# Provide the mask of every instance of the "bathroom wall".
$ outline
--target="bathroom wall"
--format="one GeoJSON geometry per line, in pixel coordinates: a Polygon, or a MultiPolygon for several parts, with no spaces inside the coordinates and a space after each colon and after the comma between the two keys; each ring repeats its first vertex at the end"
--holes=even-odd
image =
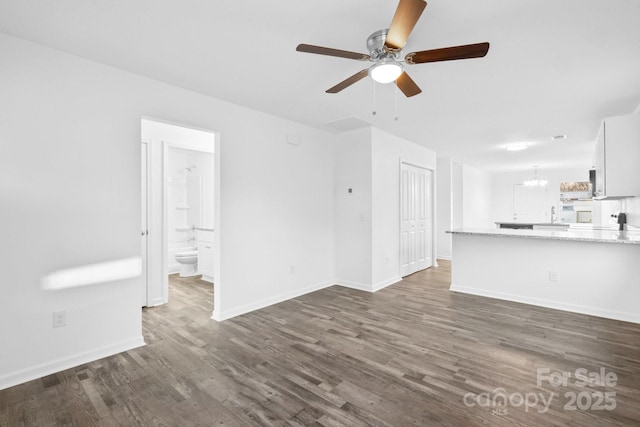
{"type": "Polygon", "coordinates": [[[215,161],[213,153],[206,153],[191,151],[188,160],[189,165],[195,165],[196,167],[191,175],[198,178],[200,185],[198,222],[193,222],[198,226],[208,228],[213,228],[215,219],[215,199],[214,194],[215,188],[215,180],[214,167],[215,161]]]}
{"type": "Polygon", "coordinates": [[[195,228],[207,226],[211,228],[214,220],[213,207],[214,190],[213,185],[213,170],[214,160],[212,154],[170,147],[167,152],[167,217],[168,221],[167,234],[168,238],[167,257],[168,274],[179,272],[180,266],[175,259],[176,253],[196,249],[197,232],[195,228]]]}

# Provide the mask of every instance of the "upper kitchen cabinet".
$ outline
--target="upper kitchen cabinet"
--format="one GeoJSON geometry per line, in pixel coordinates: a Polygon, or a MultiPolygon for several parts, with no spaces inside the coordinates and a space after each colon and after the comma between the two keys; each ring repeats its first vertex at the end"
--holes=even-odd
{"type": "Polygon", "coordinates": [[[599,199],[610,198],[619,198],[640,196],[640,113],[618,116],[605,119],[599,133],[596,145],[595,160],[596,168],[595,198],[599,199]]]}

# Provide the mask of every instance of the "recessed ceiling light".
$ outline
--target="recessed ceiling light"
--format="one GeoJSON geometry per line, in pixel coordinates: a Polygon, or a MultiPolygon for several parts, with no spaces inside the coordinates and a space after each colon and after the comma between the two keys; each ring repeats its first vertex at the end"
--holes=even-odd
{"type": "Polygon", "coordinates": [[[513,143],[512,144],[508,144],[504,147],[509,151],[520,151],[528,148],[528,143],[513,143]]]}
{"type": "Polygon", "coordinates": [[[566,139],[567,137],[567,135],[563,134],[559,135],[556,135],[551,137],[552,140],[557,140],[566,139]]]}

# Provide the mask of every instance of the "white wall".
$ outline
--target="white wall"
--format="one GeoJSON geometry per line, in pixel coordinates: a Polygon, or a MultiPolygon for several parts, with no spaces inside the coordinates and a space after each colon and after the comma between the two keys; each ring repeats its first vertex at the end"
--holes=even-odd
{"type": "Polygon", "coordinates": [[[640,229],[640,197],[634,197],[632,198],[625,199],[621,207],[621,212],[625,212],[627,215],[628,229],[640,229]]]}
{"type": "Polygon", "coordinates": [[[463,173],[463,163],[453,160],[451,164],[451,177],[452,209],[452,218],[451,229],[463,228],[464,224],[463,219],[464,205],[463,192],[464,194],[463,173]]]}
{"type": "Polygon", "coordinates": [[[437,243],[436,256],[440,259],[451,260],[451,235],[445,232],[451,230],[452,218],[452,160],[449,158],[439,158],[437,160],[437,175],[436,179],[437,187],[437,192],[436,233],[437,243]]]}
{"type": "MultiPolygon", "coordinates": [[[[211,114],[224,122],[224,127],[220,128],[221,150],[217,150],[221,176],[218,180],[221,186],[220,214],[216,213],[216,230],[223,247],[215,249],[222,259],[215,265],[222,265],[225,269],[214,277],[223,283],[222,294],[223,307],[215,309],[217,318],[223,319],[327,286],[334,283],[334,232],[333,221],[334,199],[333,135],[298,124],[248,110],[244,114],[231,115],[217,110],[211,114]],[[286,140],[289,134],[297,135],[300,145],[289,145],[286,140]]],[[[221,294],[217,290],[216,301],[221,294]]]]}
{"type": "MultiPolygon", "coordinates": [[[[372,249],[372,282],[373,289],[379,289],[401,279],[399,272],[400,256],[400,162],[403,161],[435,171],[436,167],[436,159],[435,152],[377,129],[372,129],[372,169],[373,173],[372,204],[372,228],[373,232],[372,249]]],[[[436,198],[434,188],[430,188],[432,209],[436,204],[436,198]]],[[[435,246],[428,250],[434,259],[435,246]]],[[[432,236],[436,238],[432,227],[432,236]]],[[[432,210],[432,216],[436,213],[432,210]]]]}
{"type": "Polygon", "coordinates": [[[372,154],[371,129],[367,128],[339,134],[336,140],[335,151],[335,250],[336,279],[338,283],[345,284],[355,287],[367,286],[372,280],[371,248],[372,242],[372,154]]]}
{"type": "Polygon", "coordinates": [[[0,353],[0,388],[37,377],[142,344],[139,278],[59,291],[44,291],[39,284],[42,277],[59,269],[140,256],[140,117],[152,117],[197,128],[217,130],[221,137],[216,149],[217,189],[216,228],[221,231],[218,241],[216,316],[220,319],[328,285],[335,278],[333,250],[333,135],[67,54],[0,34],[0,201],[1,258],[5,266],[0,303],[0,333],[3,349],[0,353]],[[68,326],[52,329],[52,311],[67,309],[68,326]],[[286,136],[291,133],[299,136],[300,146],[287,145],[286,136]]]}
{"type": "Polygon", "coordinates": [[[491,220],[492,200],[492,174],[464,163],[462,168],[463,194],[463,227],[470,228],[483,228],[496,226],[491,220]]]}

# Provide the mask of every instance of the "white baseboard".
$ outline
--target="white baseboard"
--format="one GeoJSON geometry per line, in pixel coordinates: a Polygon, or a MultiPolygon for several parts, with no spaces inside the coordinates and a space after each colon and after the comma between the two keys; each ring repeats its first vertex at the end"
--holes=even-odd
{"type": "Polygon", "coordinates": [[[294,298],[331,286],[335,285],[335,281],[327,281],[301,289],[285,293],[272,297],[231,309],[222,311],[219,313],[214,311],[212,318],[217,321],[223,321],[246,313],[273,305],[294,298]]]}
{"type": "Polygon", "coordinates": [[[202,274],[201,280],[206,281],[210,283],[214,283],[213,277],[208,275],[202,274]]]}
{"type": "Polygon", "coordinates": [[[368,284],[357,282],[350,281],[339,279],[336,280],[335,284],[341,286],[349,288],[354,289],[370,292],[376,292],[382,289],[399,282],[402,281],[402,277],[397,276],[386,280],[379,282],[375,284],[368,284]]]}
{"type": "Polygon", "coordinates": [[[603,309],[595,307],[585,306],[550,300],[492,291],[470,287],[460,286],[452,284],[450,287],[451,291],[481,296],[527,304],[587,315],[635,323],[640,323],[640,314],[636,313],[620,312],[603,309]]]}
{"type": "Polygon", "coordinates": [[[373,285],[343,280],[339,280],[328,281],[291,292],[280,294],[280,295],[228,310],[225,310],[220,312],[214,311],[211,317],[213,320],[220,321],[226,320],[249,312],[263,308],[294,298],[332,286],[337,285],[364,291],[371,292],[375,292],[402,280],[402,278],[398,276],[386,280],[373,285]]]}
{"type": "Polygon", "coordinates": [[[391,278],[373,285],[372,288],[372,292],[376,292],[382,289],[392,285],[401,281],[402,281],[402,277],[398,276],[391,278]]]}
{"type": "Polygon", "coordinates": [[[452,257],[450,256],[445,256],[437,255],[436,258],[436,262],[438,258],[439,259],[451,261],[452,259],[452,257]]]}
{"type": "Polygon", "coordinates": [[[334,284],[341,286],[362,291],[373,292],[372,287],[372,285],[363,283],[350,281],[341,279],[337,279],[334,284]]]}
{"type": "Polygon", "coordinates": [[[149,305],[147,306],[149,307],[153,307],[165,304],[169,301],[163,297],[158,297],[154,299],[153,299],[149,305]]]}
{"type": "Polygon", "coordinates": [[[145,345],[144,339],[141,335],[140,337],[128,340],[108,346],[81,353],[25,369],[0,377],[0,390],[7,388],[29,381],[84,364],[145,345]]]}

